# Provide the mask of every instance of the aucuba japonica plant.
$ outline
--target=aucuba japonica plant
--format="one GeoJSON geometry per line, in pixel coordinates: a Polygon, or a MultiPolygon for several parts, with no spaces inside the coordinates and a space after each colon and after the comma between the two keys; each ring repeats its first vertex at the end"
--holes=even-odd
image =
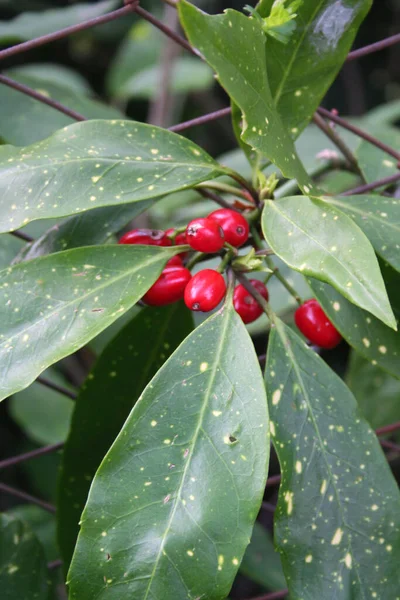
{"type": "MultiPolygon", "coordinates": [[[[7,108],[21,98],[46,103],[56,121],[43,119],[45,131],[0,124],[0,248],[5,250],[0,279],[0,399],[10,398],[10,416],[46,448],[0,462],[1,468],[61,449],[55,506],[24,495],[52,514],[56,511],[59,574],[50,578],[43,534],[25,514],[3,512],[0,531],[0,586],[10,599],[56,599],[66,583],[69,600],[220,600],[239,597],[233,585],[239,571],[268,593],[262,599],[320,600],[399,599],[400,495],[388,462],[399,448],[394,441],[376,437],[398,431],[400,388],[400,274],[399,133],[394,123],[400,114],[400,103],[392,103],[389,118],[378,111],[352,124],[320,106],[349,53],[373,0],[262,0],[255,6],[211,15],[185,0],[165,2],[175,19],[175,29],[148,13],[137,1],[109,2],[65,8],[70,27],[53,35],[33,19],[29,28],[39,28],[31,40],[15,16],[8,37],[24,43],[0,51],[0,60],[103,21],[134,14],[146,20],[135,25],[108,84],[113,107],[78,99],[83,83],[69,74],[68,89],[57,89],[59,74],[33,69],[0,76],[0,83],[15,89],[7,108]],[[149,70],[153,42],[143,46],[143,23],[160,30],[192,55],[188,64],[176,57],[177,73],[168,72],[169,53],[160,59],[179,91],[193,72],[208,79],[212,72],[231,102],[222,114],[230,114],[238,148],[233,155],[218,160],[182,132],[198,121],[167,128],[126,118],[121,110],[137,89],[145,99],[157,94],[158,78],[152,71],[126,78],[136,48],[149,70]],[[49,438],[38,418],[34,427],[22,398],[37,387],[65,397],[65,431],[58,433],[60,412],[43,411],[54,437],[49,438]],[[67,385],[60,375],[71,366],[66,360],[84,359],[84,377],[67,385]],[[349,366],[345,381],[329,356],[335,349],[349,366]],[[261,506],[272,511],[275,519],[266,531],[257,519],[261,506]],[[395,399],[370,397],[376,384],[378,390],[394,389],[395,399]],[[273,485],[280,485],[277,498],[268,494],[273,485]],[[25,232],[38,228],[34,240],[25,232]],[[18,237],[20,248],[8,245],[18,237]]],[[[51,12],[51,23],[56,22],[62,9],[51,12]]],[[[166,107],[163,89],[156,106],[166,107]]],[[[22,494],[1,483],[5,493],[22,494]]],[[[222,115],[210,114],[205,123],[222,115]]]]}

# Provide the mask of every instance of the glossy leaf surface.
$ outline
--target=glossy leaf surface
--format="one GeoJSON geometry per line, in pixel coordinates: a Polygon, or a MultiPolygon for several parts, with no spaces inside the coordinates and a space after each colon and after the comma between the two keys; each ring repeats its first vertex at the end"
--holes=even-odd
{"type": "Polygon", "coordinates": [[[395,597],[398,593],[398,563],[400,555],[400,495],[386,459],[373,432],[358,411],[355,399],[340,378],[290,329],[277,319],[269,341],[266,374],[273,440],[281,464],[282,478],[275,518],[275,542],[280,552],[290,593],[293,597],[308,600],[319,598],[357,599],[395,597]]]}
{"type": "Polygon", "coordinates": [[[140,123],[116,120],[112,121],[89,121],[69,126],[43,141],[24,148],[9,146],[0,147],[0,231],[12,230],[33,220],[65,216],[103,206],[117,205],[159,197],[167,193],[184,189],[221,174],[223,170],[207,153],[185,138],[162,129],[140,123]]]}
{"type": "MultiPolygon", "coordinates": [[[[311,119],[313,114],[333,82],[351,47],[359,27],[372,5],[372,0],[346,0],[346,2],[333,0],[304,0],[296,10],[297,16],[295,20],[296,28],[286,45],[269,37],[267,42],[266,63],[273,100],[284,124],[295,138],[300,133],[311,119]]],[[[262,17],[268,17],[275,0],[260,0],[257,9],[262,17]]]]}
{"type": "Polygon", "coordinates": [[[80,516],[86,502],[91,481],[105,455],[117,436],[137,399],[147,384],[169,356],[191,331],[193,324],[191,313],[180,302],[163,308],[149,307],[143,310],[122,329],[119,333],[108,345],[100,357],[81,390],[76,402],[70,433],[64,449],[58,487],[58,539],[64,563],[64,570],[67,571],[78,536],[80,516]],[[96,418],[93,422],[93,409],[95,405],[96,418]],[[90,452],[85,451],[90,446],[90,452]]]}
{"type": "Polygon", "coordinates": [[[47,367],[81,347],[120,316],[141,298],[158,277],[165,263],[176,251],[172,249],[141,246],[98,246],[71,250],[19,264],[0,273],[0,399],[4,398],[26,387],[47,367]]]}
{"type": "Polygon", "coordinates": [[[279,591],[287,587],[285,578],[282,569],[281,559],[279,553],[275,550],[272,538],[269,533],[260,523],[255,522],[250,544],[247,549],[240,567],[240,572],[247,577],[267,589],[275,591],[279,591]]]}
{"type": "Polygon", "coordinates": [[[47,600],[47,569],[45,556],[42,546],[27,525],[11,516],[4,514],[0,514],[0,588],[2,592],[2,600],[47,600]]]}
{"type": "MultiPolygon", "coordinates": [[[[0,85],[0,101],[2,109],[2,118],[0,122],[0,136],[5,143],[20,146],[29,145],[44,139],[66,126],[76,123],[74,119],[51,107],[25,94],[4,85],[0,85]]],[[[62,85],[56,82],[45,81],[32,75],[21,73],[19,69],[6,71],[6,75],[19,82],[58,102],[79,113],[88,119],[119,119],[124,118],[122,113],[117,109],[104,104],[72,89],[66,83],[62,85]]]]}
{"type": "Polygon", "coordinates": [[[358,352],[352,351],[346,375],[346,382],[356,399],[361,411],[372,428],[376,429],[383,426],[388,425],[400,420],[400,381],[396,379],[363,357],[358,352]]]}
{"type": "Polygon", "coordinates": [[[168,360],[146,388],[95,476],[82,518],[82,527],[69,574],[70,598],[130,599],[161,598],[168,600],[204,597],[210,600],[226,598],[246,548],[261,501],[267,474],[269,449],[268,416],[265,389],[253,345],[242,322],[231,305],[226,306],[194,331],[168,360]]]}
{"type": "Polygon", "coordinates": [[[313,186],[296,152],[292,139],[286,131],[273,102],[265,62],[265,48],[266,40],[263,32],[255,21],[234,10],[228,9],[221,15],[209,16],[183,0],[178,4],[182,24],[192,44],[201,51],[207,61],[217,73],[217,78],[234,102],[242,111],[243,124],[242,139],[254,149],[260,152],[275,163],[286,177],[296,178],[307,194],[313,186]]]}
{"type": "Polygon", "coordinates": [[[112,239],[115,234],[130,221],[152,205],[153,201],[146,201],[113,207],[104,207],[72,217],[52,227],[32,243],[25,246],[15,261],[28,260],[60,251],[79,247],[106,243],[112,239]]]}
{"type": "Polygon", "coordinates": [[[262,225],[265,238],[274,252],[292,268],[308,275],[330,283],[352,302],[369,311],[391,327],[396,327],[396,322],[388,300],[384,284],[373,248],[363,233],[349,217],[331,205],[327,205],[319,199],[302,196],[294,196],[275,201],[266,201],[262,217],[262,225]]]}
{"type": "Polygon", "coordinates": [[[358,195],[354,196],[345,196],[333,198],[328,197],[324,198],[327,203],[336,207],[350,216],[364,232],[372,244],[376,252],[389,263],[398,271],[400,271],[400,200],[376,195],[358,195]]]}
{"type": "MultiPolygon", "coordinates": [[[[356,150],[355,154],[359,165],[367,182],[370,183],[388,177],[397,173],[398,171],[396,159],[365,140],[361,140],[359,145],[356,150]]],[[[370,133],[384,143],[396,150],[400,147],[400,130],[394,127],[385,127],[381,125],[378,129],[370,128],[370,133]]]]}
{"type": "Polygon", "coordinates": [[[9,21],[0,22],[0,39],[2,43],[13,41],[26,41],[44,35],[51,33],[69,26],[77,24],[89,19],[94,18],[114,9],[118,4],[117,0],[104,0],[93,4],[83,3],[68,7],[51,9],[46,11],[34,12],[24,12],[13,19],[9,21]]]}
{"type": "Polygon", "coordinates": [[[319,301],[329,318],[349,344],[355,348],[360,354],[396,377],[400,377],[399,365],[400,361],[400,334],[387,326],[367,312],[351,303],[331,286],[315,279],[309,279],[308,282],[315,296],[319,301]]]}

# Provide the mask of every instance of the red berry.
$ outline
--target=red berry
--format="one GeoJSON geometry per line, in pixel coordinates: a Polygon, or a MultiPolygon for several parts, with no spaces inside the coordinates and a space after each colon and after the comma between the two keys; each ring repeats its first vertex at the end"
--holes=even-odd
{"type": "Polygon", "coordinates": [[[218,252],[223,246],[225,239],[223,230],[219,224],[214,220],[207,218],[199,218],[191,221],[188,225],[186,231],[186,239],[188,244],[195,250],[209,253],[218,252]]]}
{"type": "Polygon", "coordinates": [[[173,303],[183,298],[185,289],[191,278],[191,274],[189,270],[181,266],[166,266],[158,279],[143,297],[142,300],[147,304],[151,306],[161,306],[173,303]]]}
{"type": "MultiPolygon", "coordinates": [[[[178,233],[174,239],[174,245],[182,245],[187,244],[186,237],[186,233],[184,232],[180,232],[182,233],[178,233]]],[[[167,230],[166,229],[165,234],[169,237],[170,237],[174,234],[175,230],[172,228],[167,230]]]]}
{"type": "Polygon", "coordinates": [[[174,266],[178,266],[182,267],[183,266],[183,262],[181,256],[182,255],[177,255],[168,260],[166,267],[174,266]]]}
{"type": "Polygon", "coordinates": [[[316,299],[309,299],[295,311],[295,322],[298,328],[308,340],[322,348],[331,349],[337,346],[340,342],[342,338],[340,334],[328,318],[319,303],[316,299]]]}
{"type": "Polygon", "coordinates": [[[118,244],[139,244],[159,246],[171,246],[172,244],[171,240],[168,237],[165,232],[157,230],[141,229],[135,229],[128,232],[121,237],[118,244]]]}
{"type": "Polygon", "coordinates": [[[230,244],[236,247],[240,247],[247,241],[249,234],[249,224],[243,215],[230,209],[222,208],[211,213],[208,218],[217,222],[223,230],[225,236],[225,240],[230,244]]]}
{"type": "Polygon", "coordinates": [[[184,296],[184,300],[187,307],[194,311],[208,312],[215,308],[221,301],[225,295],[226,291],[226,284],[222,275],[216,271],[211,269],[205,269],[194,275],[186,287],[184,296]]]}
{"type": "MultiPolygon", "coordinates": [[[[233,302],[235,309],[242,319],[244,323],[248,324],[254,321],[260,317],[263,311],[259,304],[243,285],[239,285],[234,289],[233,302]]],[[[268,291],[264,283],[258,280],[252,279],[249,281],[268,302],[269,296],[268,291]]]]}

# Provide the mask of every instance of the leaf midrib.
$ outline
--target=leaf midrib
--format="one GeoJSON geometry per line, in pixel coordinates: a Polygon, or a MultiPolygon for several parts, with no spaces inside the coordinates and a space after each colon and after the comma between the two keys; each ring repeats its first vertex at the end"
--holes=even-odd
{"type": "Polygon", "coordinates": [[[289,222],[300,231],[313,242],[323,250],[332,258],[348,273],[352,280],[359,284],[362,289],[367,293],[368,298],[372,301],[373,305],[377,307],[378,311],[378,314],[382,314],[379,303],[374,299],[369,290],[365,286],[347,267],[345,263],[340,262],[336,255],[331,252],[317,240],[311,236],[309,232],[305,231],[299,224],[290,219],[287,214],[280,211],[277,207],[277,203],[269,201],[269,206],[274,208],[281,216],[289,222]]]}
{"type": "MultiPolygon", "coordinates": [[[[147,600],[159,563],[166,540],[168,534],[171,528],[181,497],[181,493],[186,479],[186,475],[191,463],[198,437],[202,428],[205,412],[208,407],[211,394],[212,386],[215,380],[220,359],[225,342],[225,335],[230,321],[231,307],[226,303],[222,309],[226,313],[225,321],[221,332],[216,354],[214,360],[214,365],[211,371],[209,383],[205,392],[203,406],[200,412],[197,425],[192,440],[192,446],[188,456],[186,464],[182,474],[181,482],[177,491],[175,504],[167,524],[165,532],[161,540],[160,546],[149,581],[143,600],[147,600]]],[[[222,314],[217,313],[215,320],[222,314]]]]}
{"type": "MultiPolygon", "coordinates": [[[[291,362],[302,391],[303,397],[307,404],[308,410],[316,435],[321,451],[330,479],[336,498],[343,524],[348,531],[348,541],[352,556],[356,558],[355,554],[352,547],[352,536],[349,532],[351,529],[346,520],[344,510],[340,499],[340,495],[328,460],[326,451],[320,434],[318,425],[315,418],[311,402],[301,375],[300,368],[293,353],[289,338],[286,336],[279,320],[275,318],[276,329],[281,339],[283,346],[286,351],[291,362]]],[[[355,569],[361,590],[362,592],[361,580],[358,568],[358,563],[355,559],[355,569]]]]}

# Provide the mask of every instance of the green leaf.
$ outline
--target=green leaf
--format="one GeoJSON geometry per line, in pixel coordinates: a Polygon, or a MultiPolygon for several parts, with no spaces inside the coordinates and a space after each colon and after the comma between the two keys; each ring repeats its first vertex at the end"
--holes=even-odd
{"type": "Polygon", "coordinates": [[[80,348],[137,302],[157,279],[168,259],[176,253],[176,249],[161,248],[149,246],[97,246],[70,250],[19,264],[0,273],[0,400],[27,387],[47,367],[80,348]]]}
{"type": "Polygon", "coordinates": [[[247,549],[240,567],[240,572],[247,577],[267,589],[275,591],[279,591],[287,587],[286,581],[283,573],[281,561],[279,553],[275,550],[273,542],[271,537],[267,530],[260,524],[255,522],[250,544],[247,549]]]}
{"type": "Polygon", "coordinates": [[[400,200],[371,194],[367,195],[343,196],[334,198],[330,197],[324,197],[323,200],[329,204],[338,208],[350,216],[364,232],[372,244],[377,254],[384,258],[395,270],[400,271],[400,200]]]}
{"type": "Polygon", "coordinates": [[[240,318],[229,303],[195,330],[168,360],[146,388],[95,476],[82,518],[82,527],[69,574],[70,599],[78,598],[131,599],[160,598],[172,600],[205,596],[208,600],[222,600],[227,596],[247,545],[262,498],[267,474],[269,451],[268,416],[264,385],[253,345],[240,318]]]}
{"type": "Polygon", "coordinates": [[[297,26],[295,20],[297,16],[296,11],[303,2],[303,0],[294,0],[287,5],[287,8],[285,5],[286,0],[274,0],[269,16],[261,19],[259,13],[251,7],[245,7],[252,14],[254,18],[258,19],[264,32],[275,39],[284,44],[288,43],[297,26]]]}
{"type": "MultiPolygon", "coordinates": [[[[180,94],[205,90],[211,86],[214,80],[212,71],[208,66],[197,58],[186,57],[184,56],[174,60],[168,86],[171,93],[180,94]]],[[[119,89],[116,97],[123,100],[134,99],[152,99],[159,89],[161,73],[160,75],[160,65],[152,65],[132,75],[119,89]]]]}
{"type": "MultiPolygon", "coordinates": [[[[42,445],[52,444],[64,441],[67,437],[74,404],[71,399],[39,383],[33,383],[32,385],[10,398],[9,408],[10,414],[14,420],[31,440],[42,445]]],[[[45,373],[46,378],[57,384],[70,388],[62,376],[53,369],[45,373]]]]}
{"type": "MultiPolygon", "coordinates": [[[[396,159],[380,149],[365,140],[361,140],[359,145],[355,152],[358,163],[363,173],[367,183],[371,183],[376,181],[398,173],[398,169],[396,159]]],[[[400,148],[400,133],[399,129],[380,125],[377,129],[369,127],[369,132],[378,139],[394,149],[400,148]]]]}
{"type": "Polygon", "coordinates": [[[93,92],[88,81],[78,71],[59,63],[53,63],[48,62],[44,63],[31,63],[21,66],[15,67],[5,72],[11,77],[15,77],[15,75],[30,77],[43,84],[55,84],[68,89],[73,92],[82,96],[90,96],[93,92]]]}
{"type": "Polygon", "coordinates": [[[43,549],[38,540],[27,526],[20,521],[6,514],[0,514],[0,585],[3,600],[46,600],[48,591],[46,562],[43,549]]]}
{"type": "Polygon", "coordinates": [[[117,205],[159,197],[168,193],[188,188],[225,172],[207,153],[187,139],[163,129],[140,123],[116,120],[112,121],[89,121],[69,126],[43,141],[24,148],[9,146],[0,147],[0,232],[12,230],[33,220],[65,216],[104,206],[117,205]],[[14,183],[10,189],[10,179],[14,183]]]}
{"type": "Polygon", "coordinates": [[[53,226],[31,244],[25,246],[14,262],[24,261],[60,251],[85,246],[103,244],[113,239],[114,234],[154,203],[150,200],[131,204],[100,208],[68,219],[61,223],[53,226]]]}
{"type": "Polygon", "coordinates": [[[295,196],[273,201],[266,201],[262,217],[262,225],[265,239],[277,255],[291,267],[300,272],[330,283],[352,302],[369,311],[391,327],[396,328],[396,322],[388,298],[375,254],[367,238],[350,218],[334,207],[317,198],[301,196],[295,196]]]}
{"type": "Polygon", "coordinates": [[[14,507],[6,512],[7,515],[25,522],[37,537],[39,541],[42,545],[45,552],[47,561],[52,561],[59,558],[59,552],[56,543],[56,522],[55,515],[48,512],[38,506],[25,504],[14,507]]]}
{"type": "MultiPolygon", "coordinates": [[[[266,64],[273,101],[286,128],[295,138],[300,133],[311,119],[316,109],[333,82],[352,46],[357,30],[371,7],[373,0],[348,0],[341,2],[334,0],[304,0],[302,4],[296,8],[296,28],[287,45],[269,37],[267,44],[266,64]]],[[[256,9],[262,17],[268,16],[275,0],[261,0],[256,9]]]]}
{"type": "Polygon", "coordinates": [[[373,365],[357,352],[352,351],[348,368],[346,374],[346,382],[356,398],[362,413],[373,429],[376,429],[400,420],[400,381],[391,376],[378,367],[373,365]]]}
{"type": "Polygon", "coordinates": [[[242,112],[243,125],[242,140],[252,148],[271,160],[279,167],[285,177],[296,179],[307,194],[314,187],[297,155],[292,139],[285,130],[272,99],[265,62],[266,39],[258,23],[238,12],[228,9],[222,15],[210,16],[182,0],[178,4],[181,21],[191,43],[201,51],[207,61],[217,73],[218,80],[242,112]]]}
{"type": "Polygon", "coordinates": [[[0,269],[3,269],[7,267],[17,254],[24,246],[22,241],[16,238],[11,235],[2,235],[0,238],[0,269]]]}
{"type": "Polygon", "coordinates": [[[81,390],[76,402],[70,433],[64,449],[61,469],[58,485],[58,538],[65,569],[69,566],[79,531],[79,520],[87,498],[91,481],[105,455],[114,441],[136,401],[145,387],[161,366],[193,328],[192,314],[180,304],[160,308],[150,307],[143,310],[123,328],[104,350],[81,390]],[[94,403],[96,407],[96,418],[93,424],[93,407],[94,403]],[[90,446],[90,452],[85,451],[90,446]]]}
{"type": "Polygon", "coordinates": [[[379,365],[383,369],[394,376],[399,378],[400,340],[400,333],[385,326],[382,322],[363,310],[348,301],[330,285],[310,278],[308,282],[328,317],[350,345],[375,365],[379,365]]]}
{"type": "MultiPolygon", "coordinates": [[[[6,143],[23,146],[37,142],[46,138],[66,126],[76,123],[74,119],[65,115],[61,112],[5,85],[0,86],[0,101],[2,109],[2,118],[0,122],[0,136],[6,143]]],[[[56,82],[48,82],[31,75],[21,74],[19,69],[6,71],[7,75],[18,81],[80,113],[88,119],[119,119],[124,118],[119,110],[87,97],[67,87],[56,82]]]]}
{"type": "Polygon", "coordinates": [[[270,337],[266,370],[266,380],[271,418],[271,429],[282,472],[282,478],[275,518],[275,542],[280,552],[290,594],[295,598],[395,598],[398,594],[398,565],[400,554],[400,495],[384,455],[372,430],[360,415],[354,397],[339,377],[293,332],[277,319],[270,337]]]}
{"type": "Polygon", "coordinates": [[[87,4],[83,3],[68,7],[35,12],[24,12],[13,19],[9,21],[0,22],[0,39],[1,43],[13,42],[30,40],[85,21],[94,18],[112,10],[117,7],[117,0],[105,0],[92,4],[87,4]]]}

